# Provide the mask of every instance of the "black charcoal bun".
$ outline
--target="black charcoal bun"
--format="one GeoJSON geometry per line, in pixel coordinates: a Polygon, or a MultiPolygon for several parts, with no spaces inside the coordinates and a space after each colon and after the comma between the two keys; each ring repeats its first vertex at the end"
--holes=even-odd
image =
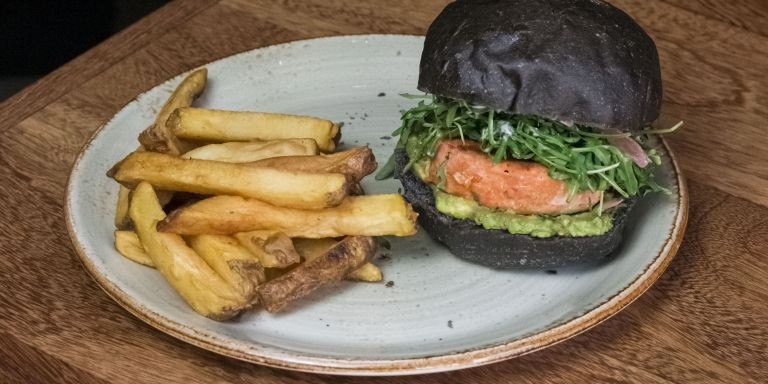
{"type": "Polygon", "coordinates": [[[396,169],[396,176],[403,186],[403,194],[405,198],[419,214],[418,223],[433,239],[444,244],[454,255],[475,263],[499,269],[528,268],[555,268],[596,262],[608,256],[621,245],[628,214],[636,200],[632,200],[615,209],[613,228],[604,235],[581,237],[559,237],[539,238],[526,235],[512,234],[503,230],[492,230],[486,229],[472,221],[453,218],[438,211],[435,207],[435,199],[431,188],[411,172],[402,172],[408,161],[408,156],[402,148],[395,151],[396,169]]]}
{"type": "Polygon", "coordinates": [[[429,27],[421,60],[418,88],[423,91],[518,114],[535,115],[564,122],[586,125],[602,130],[636,131],[650,125],[658,118],[662,95],[661,75],[658,54],[654,42],[630,16],[606,2],[597,0],[459,0],[448,5],[429,27]]]}

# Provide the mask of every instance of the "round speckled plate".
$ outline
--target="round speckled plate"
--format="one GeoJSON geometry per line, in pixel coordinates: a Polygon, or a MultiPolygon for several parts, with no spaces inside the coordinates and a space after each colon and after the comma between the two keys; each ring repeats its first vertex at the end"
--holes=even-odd
{"type": "MultiPolygon", "coordinates": [[[[112,221],[118,185],[104,175],[108,168],[136,147],[138,133],[150,124],[159,106],[182,78],[182,74],[139,96],[122,110],[94,136],[78,158],[70,178],[66,203],[68,225],[74,245],[86,268],[107,293],[129,311],[156,328],[197,346],[247,361],[296,370],[353,375],[385,375],[436,372],[491,363],[547,347],[598,324],[634,300],[656,280],[672,258],[681,241],[687,213],[687,193],[671,152],[661,143],[666,161],[660,175],[673,192],[670,196],[652,195],[642,200],[631,216],[626,243],[615,256],[598,265],[552,271],[497,271],[463,262],[421,233],[410,238],[391,238],[390,256],[378,261],[385,276],[384,283],[337,283],[300,302],[287,313],[273,315],[257,309],[232,322],[215,322],[195,314],[155,270],[130,262],[113,250],[112,221]]],[[[210,84],[197,105],[215,108],[285,112],[320,116],[344,123],[343,146],[370,145],[382,164],[392,152],[396,141],[388,136],[399,124],[399,110],[413,104],[397,93],[414,92],[423,38],[412,36],[375,35],[334,37],[288,43],[243,53],[208,64],[210,84]]],[[[400,184],[395,179],[377,183],[371,176],[363,181],[368,193],[396,192],[400,184]]]]}

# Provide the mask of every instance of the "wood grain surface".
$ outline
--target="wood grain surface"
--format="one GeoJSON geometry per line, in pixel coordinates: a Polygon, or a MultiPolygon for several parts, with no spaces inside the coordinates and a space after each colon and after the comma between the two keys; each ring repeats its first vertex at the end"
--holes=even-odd
{"type": "Polygon", "coordinates": [[[445,374],[387,378],[345,378],[289,372],[236,361],[190,346],[147,326],[113,303],[86,274],[69,242],[63,215],[63,196],[69,169],[82,145],[93,132],[136,95],[185,70],[240,51],[303,38],[343,34],[380,33],[422,34],[446,1],[304,0],[192,0],[173,2],[57,70],[0,105],[0,377],[1,383],[141,383],[178,382],[182,383],[241,382],[277,383],[616,382],[661,383],[677,382],[760,383],[768,377],[768,126],[768,2],[761,0],[655,0],[613,0],[642,24],[657,42],[662,61],[665,89],[663,123],[685,120],[685,128],[670,138],[690,183],[691,211],[687,235],[678,255],[660,280],[638,301],[597,328],[551,348],[507,362],[445,374]]]}

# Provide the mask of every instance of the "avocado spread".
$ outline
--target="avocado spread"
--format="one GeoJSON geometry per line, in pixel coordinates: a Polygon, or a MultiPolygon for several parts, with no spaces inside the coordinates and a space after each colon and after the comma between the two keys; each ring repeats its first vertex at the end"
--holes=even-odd
{"type": "MultiPolygon", "coordinates": [[[[536,237],[567,236],[574,237],[603,235],[613,227],[613,211],[609,210],[598,216],[596,211],[590,211],[572,214],[552,215],[524,215],[483,206],[472,200],[467,199],[444,192],[435,186],[431,185],[434,192],[436,209],[445,214],[460,219],[472,220],[487,229],[502,229],[514,234],[523,234],[536,237]]],[[[427,173],[428,161],[423,158],[413,164],[412,171],[423,180],[427,173]]],[[[412,151],[412,145],[406,145],[406,150],[410,156],[417,155],[412,151]]]]}
{"type": "Polygon", "coordinates": [[[551,215],[522,215],[500,210],[485,207],[474,201],[446,193],[434,188],[436,207],[438,211],[456,218],[472,220],[487,229],[503,229],[513,234],[523,234],[535,237],[568,236],[574,237],[600,235],[605,233],[613,227],[612,212],[605,212],[600,216],[591,211],[573,214],[551,215]]]}

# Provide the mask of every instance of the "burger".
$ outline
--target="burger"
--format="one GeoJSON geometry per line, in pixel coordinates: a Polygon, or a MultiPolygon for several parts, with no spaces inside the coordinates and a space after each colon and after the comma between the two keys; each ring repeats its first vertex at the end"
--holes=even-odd
{"type": "Polygon", "coordinates": [[[654,170],[662,161],[659,152],[653,148],[648,136],[672,131],[682,124],[663,131],[651,128],[659,116],[662,94],[659,57],[653,40],[627,13],[600,0],[459,0],[447,5],[428,29],[421,58],[418,89],[426,94],[403,96],[420,99],[415,107],[402,111],[402,126],[393,133],[400,138],[391,162],[394,174],[403,184],[403,195],[417,209],[422,228],[456,255],[473,262],[501,269],[527,267],[551,268],[599,260],[611,254],[621,245],[628,216],[638,199],[646,193],[665,191],[654,178],[654,170]]]}

